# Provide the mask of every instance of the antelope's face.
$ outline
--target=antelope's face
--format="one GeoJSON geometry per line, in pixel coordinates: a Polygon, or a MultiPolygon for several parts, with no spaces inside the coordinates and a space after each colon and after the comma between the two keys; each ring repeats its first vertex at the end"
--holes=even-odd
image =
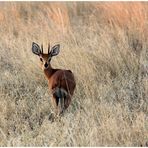
{"type": "Polygon", "coordinates": [[[50,45],[48,45],[48,54],[44,54],[43,51],[43,45],[41,45],[41,49],[39,45],[33,42],[32,45],[32,52],[37,55],[38,55],[40,60],[41,66],[41,67],[43,70],[49,68],[50,66],[50,62],[53,56],[55,56],[59,54],[59,50],[60,46],[59,44],[56,45],[51,48],[51,52],[50,49],[50,45]]]}

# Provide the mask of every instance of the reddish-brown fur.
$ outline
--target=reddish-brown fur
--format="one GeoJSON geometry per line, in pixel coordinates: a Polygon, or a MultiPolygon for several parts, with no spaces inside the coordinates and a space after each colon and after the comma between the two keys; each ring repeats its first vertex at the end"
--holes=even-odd
{"type": "MultiPolygon", "coordinates": [[[[65,109],[68,108],[68,107],[71,102],[71,98],[74,92],[74,90],[76,86],[76,85],[73,73],[69,70],[55,69],[52,68],[50,64],[49,68],[45,69],[44,68],[44,73],[48,81],[48,84],[49,88],[51,91],[52,92],[58,87],[59,87],[67,91],[68,94],[66,98],[65,97],[65,101],[64,105],[65,109]]],[[[55,100],[51,101],[53,102],[55,107],[57,107],[57,105],[55,99],[57,99],[53,96],[52,100],[53,99],[55,100]]]]}
{"type": "Polygon", "coordinates": [[[37,55],[39,56],[41,62],[41,66],[48,81],[48,85],[53,97],[52,98],[52,103],[54,107],[56,110],[56,114],[60,114],[63,113],[64,110],[68,108],[69,104],[71,103],[71,99],[75,89],[76,85],[75,79],[73,73],[72,74],[71,70],[53,69],[51,66],[50,62],[53,56],[54,56],[58,55],[60,46],[59,44],[55,45],[50,51],[50,44],[48,47],[48,54],[44,54],[43,51],[43,46],[39,47],[39,45],[33,42],[32,45],[32,52],[37,55]],[[60,108],[59,106],[60,104],[60,108]]]}

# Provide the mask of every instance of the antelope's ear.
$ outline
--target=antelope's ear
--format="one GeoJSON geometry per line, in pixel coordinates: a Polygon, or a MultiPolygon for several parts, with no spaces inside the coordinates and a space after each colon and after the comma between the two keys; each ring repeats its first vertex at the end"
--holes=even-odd
{"type": "Polygon", "coordinates": [[[41,51],[39,45],[33,42],[32,45],[32,52],[37,55],[39,56],[41,53],[41,51]]]}
{"type": "Polygon", "coordinates": [[[53,46],[50,52],[51,56],[55,56],[58,55],[60,50],[59,51],[60,47],[60,44],[56,44],[58,45],[53,46]]]}

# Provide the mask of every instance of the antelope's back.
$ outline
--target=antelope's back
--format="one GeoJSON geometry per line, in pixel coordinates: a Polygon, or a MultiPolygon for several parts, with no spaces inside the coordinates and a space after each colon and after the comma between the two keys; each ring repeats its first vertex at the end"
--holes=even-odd
{"type": "Polygon", "coordinates": [[[73,95],[75,87],[76,87],[76,83],[75,81],[74,74],[70,71],[72,70],[58,70],[53,74],[52,79],[52,89],[56,88],[57,87],[65,89],[66,91],[72,95],[73,95]]]}

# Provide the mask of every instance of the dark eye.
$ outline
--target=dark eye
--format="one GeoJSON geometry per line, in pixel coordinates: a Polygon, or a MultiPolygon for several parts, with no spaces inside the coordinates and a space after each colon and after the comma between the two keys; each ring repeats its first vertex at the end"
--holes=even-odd
{"type": "Polygon", "coordinates": [[[44,59],[40,58],[40,61],[43,62],[43,60],[44,59]]]}

